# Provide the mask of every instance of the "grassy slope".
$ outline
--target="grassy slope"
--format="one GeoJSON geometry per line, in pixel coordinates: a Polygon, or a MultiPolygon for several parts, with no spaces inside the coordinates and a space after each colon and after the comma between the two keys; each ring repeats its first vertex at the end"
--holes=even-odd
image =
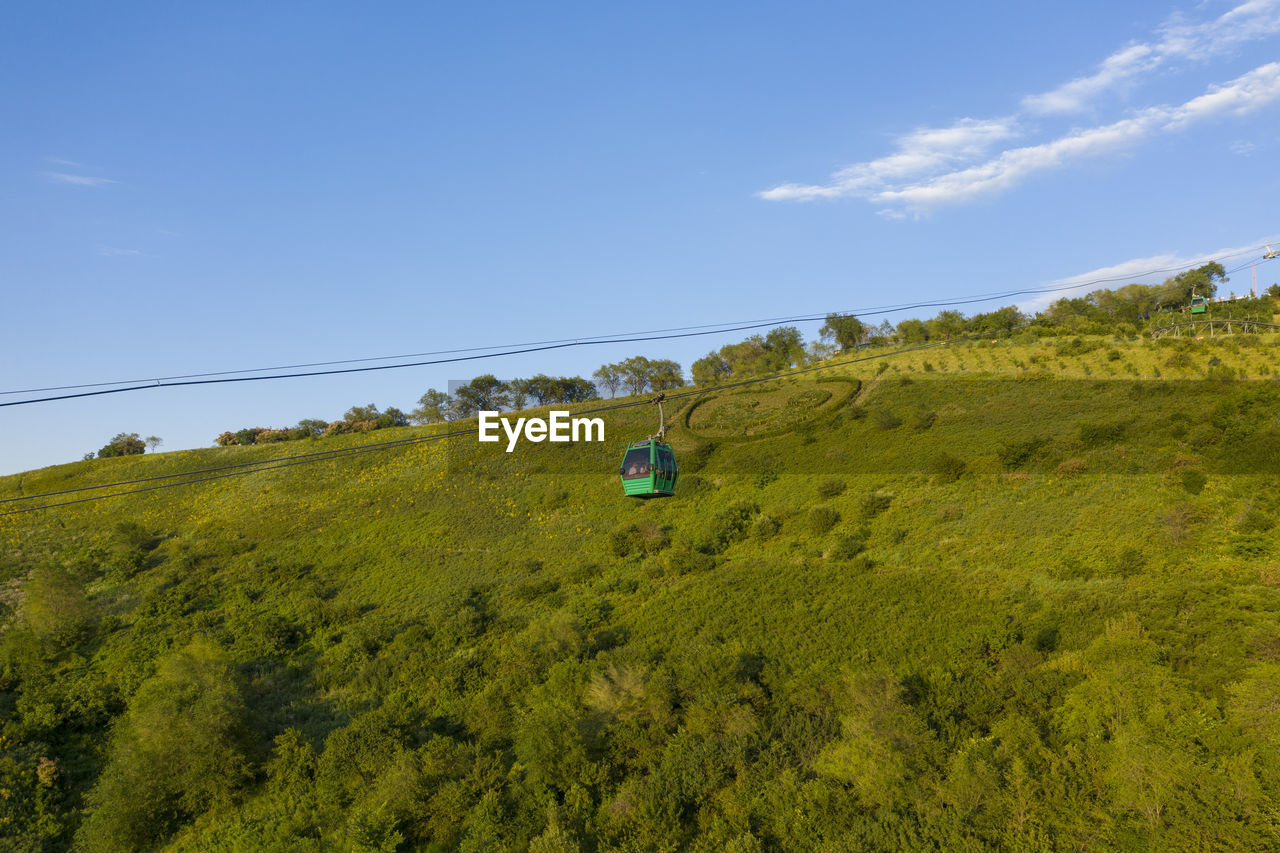
{"type": "MultiPolygon", "coordinates": [[[[748,765],[664,828],[663,843],[720,845],[749,831],[769,845],[842,844],[994,845],[1013,836],[1008,812],[965,811],[941,791],[959,783],[958,758],[1019,713],[1039,726],[1047,762],[1067,761],[1072,694],[1105,666],[1100,644],[1124,633],[1123,614],[1134,614],[1162,672],[1182,695],[1200,697],[1237,740],[1230,688],[1280,649],[1280,571],[1273,560],[1276,470],[1267,466],[1276,431],[1272,376],[1280,352],[1267,338],[1262,345],[1070,341],[953,347],[832,370],[864,383],[802,380],[719,396],[670,418],[684,473],[678,498],[641,503],[622,499],[614,472],[621,442],[651,430],[647,409],[607,414],[608,447],[522,446],[511,456],[465,438],[2,519],[3,571],[20,580],[42,561],[67,562],[82,546],[121,549],[112,525],[128,520],[162,539],[136,574],[104,568],[85,578],[98,626],[61,664],[61,685],[95,685],[107,717],[119,713],[165,651],[204,635],[228,650],[245,679],[255,767],[268,761],[273,738],[292,726],[313,744],[394,697],[423,713],[427,729],[491,751],[527,767],[531,752],[519,739],[552,684],[590,718],[592,676],[631,664],[676,696],[646,743],[657,757],[678,737],[735,731],[755,743],[748,765]],[[822,757],[862,708],[842,684],[870,672],[892,678],[931,733],[923,769],[879,782],[834,769],[822,757]],[[708,670],[753,670],[718,690],[765,689],[769,699],[719,698],[708,670]],[[811,801],[841,791],[875,817],[876,836],[854,806],[811,801]],[[807,807],[826,816],[807,829],[784,816],[807,807]],[[1003,465],[1000,451],[1031,441],[1026,459],[1003,465]],[[965,473],[951,483],[942,454],[964,461],[965,473]],[[830,530],[814,507],[833,510],[830,530]]],[[[1255,825],[1213,841],[1179,823],[1181,804],[1159,812],[1098,769],[1102,782],[1078,785],[1093,811],[1071,824],[1070,793],[1039,792],[1045,824],[1018,844],[1193,847],[1266,837],[1255,825]]],[[[0,498],[422,433],[406,430],[255,448],[222,448],[80,463],[0,479],[0,498]]],[[[1,706],[68,769],[70,805],[102,769],[104,719],[88,735],[54,688],[42,723],[11,694],[1,706]]],[[[588,787],[593,817],[575,823],[581,843],[657,844],[621,814],[660,767],[653,756],[622,762],[588,787]]],[[[258,781],[175,836],[187,850],[234,838],[281,844],[282,805],[258,781]]],[[[360,810],[364,794],[348,794],[349,810],[317,812],[305,830],[341,847],[360,834],[343,820],[360,810]]],[[[449,845],[476,835],[474,818],[430,829],[402,821],[400,833],[449,845]]],[[[505,842],[520,847],[548,822],[538,813],[507,818],[527,828],[505,842]]],[[[1195,759],[1211,765],[1245,749],[1215,746],[1195,759]]],[[[1177,784],[1162,796],[1182,804],[1177,784]]]]}

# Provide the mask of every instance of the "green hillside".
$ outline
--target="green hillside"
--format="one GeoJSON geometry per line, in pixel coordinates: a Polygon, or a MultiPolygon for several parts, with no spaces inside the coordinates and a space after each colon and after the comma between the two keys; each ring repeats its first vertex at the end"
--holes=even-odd
{"type": "MultiPolygon", "coordinates": [[[[682,398],[666,414],[682,472],[676,498],[644,502],[623,499],[616,472],[622,447],[654,430],[652,406],[606,412],[606,444],[486,446],[467,436],[0,518],[0,848],[15,850],[730,850],[1260,850],[1280,847],[1280,353],[1273,336],[1151,340],[1084,336],[966,344],[895,354],[806,375],[682,398]]],[[[439,425],[299,441],[95,460],[0,479],[0,499],[431,434],[439,425]]]]}

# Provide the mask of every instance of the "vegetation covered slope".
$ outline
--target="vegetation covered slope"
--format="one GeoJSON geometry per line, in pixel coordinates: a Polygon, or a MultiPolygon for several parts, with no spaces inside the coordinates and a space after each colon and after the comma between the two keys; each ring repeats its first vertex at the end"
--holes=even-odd
{"type": "MultiPolygon", "coordinates": [[[[1276,847],[1280,797],[1280,492],[1280,387],[1271,379],[1280,351],[1267,337],[1197,342],[1078,338],[909,352],[815,375],[686,398],[668,425],[683,468],[677,498],[643,503],[622,498],[615,471],[623,443],[653,430],[650,406],[607,413],[607,445],[479,445],[470,436],[0,519],[6,624],[0,640],[0,842],[6,849],[339,850],[1255,850],[1276,847]]],[[[0,498],[298,453],[299,442],[81,462],[0,480],[0,498]]],[[[314,448],[369,443],[369,435],[316,439],[314,448]]]]}

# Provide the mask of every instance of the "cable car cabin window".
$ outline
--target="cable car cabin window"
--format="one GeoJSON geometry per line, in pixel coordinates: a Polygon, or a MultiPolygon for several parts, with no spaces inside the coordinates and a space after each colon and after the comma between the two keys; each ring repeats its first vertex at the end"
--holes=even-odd
{"type": "Polygon", "coordinates": [[[623,462],[621,473],[624,479],[647,477],[650,472],[650,450],[647,446],[642,448],[634,448],[628,451],[623,462]]]}
{"type": "Polygon", "coordinates": [[[670,451],[664,448],[659,451],[659,468],[666,473],[668,477],[675,473],[676,467],[673,455],[670,451]]]}

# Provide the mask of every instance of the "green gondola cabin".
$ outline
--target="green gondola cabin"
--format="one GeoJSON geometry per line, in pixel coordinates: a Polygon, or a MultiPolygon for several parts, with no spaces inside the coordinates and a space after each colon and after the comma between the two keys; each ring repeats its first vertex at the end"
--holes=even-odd
{"type": "Polygon", "coordinates": [[[620,467],[621,481],[626,495],[644,499],[673,496],[678,476],[678,467],[671,447],[668,443],[652,438],[629,444],[620,467]]]}
{"type": "Polygon", "coordinates": [[[1198,296],[1193,296],[1190,302],[1190,313],[1195,314],[1205,313],[1207,310],[1207,306],[1208,302],[1206,297],[1198,296]]]}

